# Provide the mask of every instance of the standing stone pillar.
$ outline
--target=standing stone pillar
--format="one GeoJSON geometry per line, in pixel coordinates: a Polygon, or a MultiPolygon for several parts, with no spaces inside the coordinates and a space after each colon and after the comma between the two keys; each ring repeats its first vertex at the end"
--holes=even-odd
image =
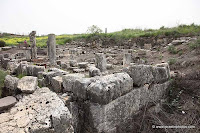
{"type": "Polygon", "coordinates": [[[36,31],[33,31],[29,34],[31,46],[31,57],[32,59],[36,59],[37,57],[37,50],[36,43],[36,39],[35,34],[36,36],[36,31]]]}
{"type": "Polygon", "coordinates": [[[105,55],[102,53],[97,53],[96,56],[96,66],[99,70],[100,69],[101,72],[105,72],[106,70],[107,64],[105,55]]]}
{"type": "Polygon", "coordinates": [[[56,41],[55,34],[49,34],[48,37],[47,45],[48,49],[48,53],[50,64],[50,66],[56,66],[56,41]]]}
{"type": "Polygon", "coordinates": [[[125,67],[129,65],[130,65],[131,61],[132,61],[131,57],[131,53],[125,53],[123,57],[123,66],[125,67]]]}

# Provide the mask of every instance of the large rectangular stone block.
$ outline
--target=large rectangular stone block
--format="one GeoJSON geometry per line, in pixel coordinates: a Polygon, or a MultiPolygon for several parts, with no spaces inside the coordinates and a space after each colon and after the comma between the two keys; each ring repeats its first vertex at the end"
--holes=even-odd
{"type": "Polygon", "coordinates": [[[76,78],[77,79],[82,78],[85,76],[82,74],[77,74],[79,73],[75,74],[68,74],[63,76],[63,88],[64,86],[63,92],[72,92],[75,85],[76,78]]]}
{"type": "Polygon", "coordinates": [[[123,95],[129,92],[133,89],[133,82],[130,76],[126,73],[115,73],[117,74],[105,75],[107,76],[92,78],[94,79],[90,84],[87,89],[87,91],[88,97],[90,101],[95,103],[106,104],[123,95]]]}
{"type": "Polygon", "coordinates": [[[85,125],[86,129],[92,132],[100,133],[104,132],[107,133],[117,130],[114,128],[119,127],[123,125],[121,124],[128,123],[129,120],[133,118],[132,116],[137,115],[141,108],[145,106],[146,104],[151,103],[155,103],[155,104],[160,101],[159,100],[163,98],[169,85],[169,82],[166,82],[162,84],[154,84],[150,86],[145,86],[135,89],[134,89],[130,92],[112,101],[105,105],[102,105],[98,103],[94,103],[90,101],[88,101],[84,103],[85,115],[87,116],[85,121],[85,125]]]}
{"type": "Polygon", "coordinates": [[[85,121],[85,126],[92,132],[100,133],[103,132],[109,132],[109,130],[114,128],[122,122],[127,120],[132,114],[137,112],[139,109],[140,90],[138,89],[134,90],[123,96],[118,98],[111,102],[106,105],[101,105],[97,103],[93,103],[91,102],[85,103],[85,114],[88,116],[86,122],[85,121]]]}
{"type": "Polygon", "coordinates": [[[169,73],[169,68],[167,67],[160,67],[148,65],[142,65],[144,64],[138,65],[132,64],[131,66],[124,68],[124,71],[128,73],[133,80],[133,84],[137,86],[143,86],[145,84],[158,83],[162,83],[168,80],[170,76],[169,73]]]}

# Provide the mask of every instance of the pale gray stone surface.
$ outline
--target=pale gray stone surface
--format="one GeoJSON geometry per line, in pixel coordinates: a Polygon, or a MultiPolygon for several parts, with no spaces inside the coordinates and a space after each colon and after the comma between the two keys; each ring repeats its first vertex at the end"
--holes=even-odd
{"type": "Polygon", "coordinates": [[[99,70],[100,69],[101,72],[103,72],[107,70],[106,68],[107,66],[106,58],[104,54],[102,53],[96,53],[95,58],[96,56],[96,66],[99,70]]]}
{"type": "Polygon", "coordinates": [[[90,78],[77,78],[74,83],[74,85],[72,91],[74,95],[80,99],[86,100],[87,98],[87,89],[91,82],[92,82],[90,78]]]}
{"type": "Polygon", "coordinates": [[[24,61],[25,62],[20,62],[16,70],[17,75],[22,74],[23,75],[27,75],[27,70],[28,62],[24,61]]]}
{"type": "Polygon", "coordinates": [[[63,90],[63,81],[61,76],[55,76],[57,77],[53,77],[51,80],[52,87],[53,91],[55,91],[57,93],[61,93],[63,90]]]}
{"type": "Polygon", "coordinates": [[[56,66],[56,39],[55,34],[49,34],[48,37],[47,45],[48,47],[48,54],[51,67],[52,66],[56,66]]]}
{"type": "Polygon", "coordinates": [[[16,73],[17,67],[20,65],[15,61],[10,61],[12,62],[8,62],[7,66],[7,70],[11,71],[9,72],[12,73],[16,73]]]}
{"type": "Polygon", "coordinates": [[[45,71],[45,67],[43,66],[29,65],[27,67],[27,75],[30,76],[36,76],[37,77],[38,76],[38,72],[44,72],[45,71]]]}
{"type": "MultiPolygon", "coordinates": [[[[15,97],[11,96],[6,96],[8,97],[0,98],[0,111],[5,110],[13,106],[14,106],[14,105],[17,101],[15,97]]],[[[1,117],[0,116],[0,118],[1,118],[1,117]]],[[[0,127],[1,127],[1,126],[0,125],[0,127]]]]}
{"type": "Polygon", "coordinates": [[[93,66],[92,66],[90,67],[89,68],[89,76],[91,77],[100,76],[101,74],[100,70],[97,68],[93,66]]]}
{"type": "Polygon", "coordinates": [[[4,87],[8,90],[9,94],[14,95],[16,94],[17,88],[17,84],[19,79],[16,77],[10,76],[12,75],[7,75],[5,78],[4,83],[4,87]]]}
{"type": "Polygon", "coordinates": [[[123,60],[123,66],[125,67],[129,65],[130,65],[131,61],[132,63],[132,58],[131,53],[124,53],[123,60]]]}
{"type": "Polygon", "coordinates": [[[145,84],[150,84],[154,82],[155,83],[162,83],[168,80],[170,76],[169,73],[169,68],[165,67],[159,67],[148,65],[136,65],[134,64],[129,66],[125,68],[124,67],[124,71],[128,73],[133,80],[134,85],[141,86],[145,84]]]}
{"type": "Polygon", "coordinates": [[[65,75],[61,78],[63,78],[63,88],[64,86],[63,92],[71,92],[73,89],[75,82],[75,80],[81,78],[85,77],[84,74],[80,74],[76,73],[78,74],[69,74],[65,75]]]}
{"type": "Polygon", "coordinates": [[[71,67],[77,67],[78,65],[76,60],[70,60],[69,63],[71,67]]]}
{"type": "Polygon", "coordinates": [[[2,61],[2,63],[1,64],[4,69],[7,69],[7,66],[10,61],[11,60],[7,58],[3,58],[2,61]]]}
{"type": "Polygon", "coordinates": [[[26,76],[24,77],[23,77],[18,81],[17,88],[23,92],[24,93],[33,93],[35,91],[38,84],[37,77],[30,76],[26,76]]]}
{"type": "Polygon", "coordinates": [[[93,79],[92,83],[88,86],[87,91],[89,100],[92,102],[103,104],[106,104],[119,97],[129,92],[133,89],[133,81],[131,77],[126,73],[115,73],[117,74],[112,74],[101,77],[96,77],[98,78],[93,79]]]}
{"type": "Polygon", "coordinates": [[[36,31],[33,31],[29,34],[31,46],[31,57],[32,59],[36,59],[37,57],[37,50],[36,43],[36,39],[35,34],[36,36],[36,31]]]}
{"type": "Polygon", "coordinates": [[[84,122],[86,129],[90,131],[91,132],[95,132],[99,133],[104,132],[108,133],[112,131],[116,132],[115,126],[116,127],[120,127],[123,123],[127,123],[131,118],[132,120],[132,116],[137,114],[140,110],[143,107],[148,103],[156,103],[165,96],[167,87],[169,86],[169,82],[165,82],[167,83],[159,84],[155,84],[152,86],[145,86],[135,89],[128,93],[112,101],[105,105],[97,104],[99,103],[87,102],[87,100],[84,104],[85,108],[85,112],[83,113],[87,114],[86,120],[84,122]]]}
{"type": "Polygon", "coordinates": [[[0,114],[0,118],[1,118],[0,122],[1,132],[6,133],[21,133],[19,132],[28,133],[65,133],[63,132],[69,133],[73,133],[74,131],[71,122],[72,117],[68,109],[62,101],[56,94],[45,87],[38,89],[32,94],[24,96],[19,101],[15,106],[11,108],[11,110],[6,113],[4,113],[0,114]]]}
{"type": "Polygon", "coordinates": [[[88,62],[80,62],[79,64],[78,62],[78,67],[81,68],[82,68],[86,69],[88,66],[88,62]]]}

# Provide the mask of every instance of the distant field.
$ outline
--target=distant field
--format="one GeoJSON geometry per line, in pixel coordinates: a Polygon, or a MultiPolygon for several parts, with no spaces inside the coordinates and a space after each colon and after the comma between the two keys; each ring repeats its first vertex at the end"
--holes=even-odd
{"type": "MultiPolygon", "coordinates": [[[[127,39],[139,37],[143,37],[162,36],[173,36],[177,37],[183,35],[200,35],[200,26],[198,25],[190,24],[192,25],[180,25],[177,27],[169,28],[161,27],[161,28],[156,30],[150,29],[144,29],[146,30],[138,29],[125,29],[121,31],[110,33],[106,33],[108,34],[102,33],[98,34],[98,35],[100,38],[107,37],[115,39],[127,39]]],[[[56,40],[57,44],[62,45],[73,40],[81,39],[89,39],[95,35],[91,34],[77,34],[75,35],[58,35],[56,36],[56,40]]],[[[26,39],[29,44],[29,38],[28,36],[18,37],[7,36],[9,35],[5,36],[1,36],[0,39],[6,42],[6,45],[16,45],[25,41],[26,39]]],[[[40,36],[36,37],[37,46],[40,47],[46,47],[47,38],[49,38],[46,36],[40,36]]]]}

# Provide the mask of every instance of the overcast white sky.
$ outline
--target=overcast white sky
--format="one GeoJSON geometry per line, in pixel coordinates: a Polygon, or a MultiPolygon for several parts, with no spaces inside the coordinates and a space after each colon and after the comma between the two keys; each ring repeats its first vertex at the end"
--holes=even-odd
{"type": "Polygon", "coordinates": [[[0,31],[4,32],[26,34],[35,29],[39,35],[52,33],[59,34],[64,34],[85,33],[88,27],[92,25],[96,25],[103,29],[108,28],[108,32],[111,32],[121,30],[125,28],[158,28],[164,25],[168,27],[176,26],[179,24],[192,24],[190,23],[200,24],[200,0],[0,0],[0,31]]]}

